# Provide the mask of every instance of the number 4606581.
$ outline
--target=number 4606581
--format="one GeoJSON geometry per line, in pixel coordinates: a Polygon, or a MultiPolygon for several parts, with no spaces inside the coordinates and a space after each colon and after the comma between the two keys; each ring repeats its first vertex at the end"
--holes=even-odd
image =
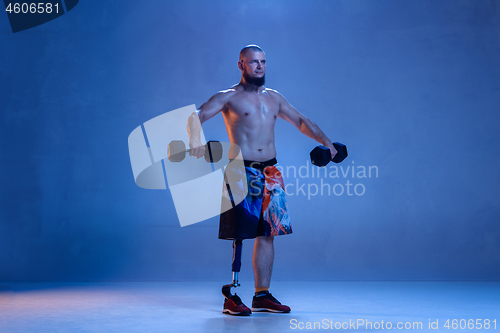
{"type": "Polygon", "coordinates": [[[29,13],[33,14],[37,13],[41,14],[45,13],[50,14],[53,12],[58,13],[59,8],[58,7],[58,3],[53,4],[49,2],[47,3],[9,3],[5,10],[8,12],[17,14],[21,13],[25,14],[29,13]]]}

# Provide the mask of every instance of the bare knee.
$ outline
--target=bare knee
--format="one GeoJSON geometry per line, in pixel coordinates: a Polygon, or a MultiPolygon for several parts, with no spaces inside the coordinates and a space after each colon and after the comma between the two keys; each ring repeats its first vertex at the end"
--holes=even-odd
{"type": "Polygon", "coordinates": [[[271,245],[273,244],[274,236],[258,236],[256,239],[257,242],[263,245],[271,245]]]}

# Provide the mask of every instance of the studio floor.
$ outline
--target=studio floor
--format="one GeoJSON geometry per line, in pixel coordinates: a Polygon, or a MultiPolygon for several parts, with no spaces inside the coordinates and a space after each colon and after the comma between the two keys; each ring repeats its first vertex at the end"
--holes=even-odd
{"type": "MultiPolygon", "coordinates": [[[[0,332],[258,332],[319,331],[358,332],[377,331],[389,329],[402,331],[465,332],[500,332],[500,282],[399,282],[272,282],[271,291],[275,297],[292,308],[292,312],[288,314],[255,313],[248,317],[236,317],[222,314],[223,297],[220,291],[222,283],[204,282],[128,282],[34,283],[0,282],[0,332]]],[[[252,282],[243,282],[241,287],[234,290],[250,307],[253,291],[252,282]]]]}

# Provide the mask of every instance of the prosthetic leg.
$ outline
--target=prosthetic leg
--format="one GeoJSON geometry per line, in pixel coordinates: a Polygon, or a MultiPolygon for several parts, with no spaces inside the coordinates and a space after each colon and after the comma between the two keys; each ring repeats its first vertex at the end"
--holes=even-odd
{"type": "Polygon", "coordinates": [[[247,316],[252,313],[251,309],[244,305],[239,296],[231,293],[231,288],[240,286],[238,279],[238,274],[240,270],[241,266],[241,257],[242,239],[235,239],[233,242],[233,259],[232,266],[233,276],[233,280],[231,284],[224,285],[222,288],[222,293],[225,298],[223,312],[227,314],[241,316],[247,316]]]}
{"type": "Polygon", "coordinates": [[[233,251],[232,268],[233,276],[232,283],[222,286],[222,293],[226,299],[232,298],[231,289],[232,287],[236,287],[240,286],[238,279],[238,273],[240,272],[241,264],[242,239],[234,239],[233,244],[233,251]]]}

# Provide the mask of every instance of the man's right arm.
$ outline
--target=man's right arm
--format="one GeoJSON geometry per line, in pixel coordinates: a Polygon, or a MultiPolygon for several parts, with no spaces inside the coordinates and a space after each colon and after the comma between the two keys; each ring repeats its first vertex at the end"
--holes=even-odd
{"type": "Polygon", "coordinates": [[[189,137],[190,156],[195,156],[198,158],[204,156],[205,149],[201,142],[200,135],[202,123],[213,117],[225,108],[230,94],[235,91],[231,89],[222,91],[214,95],[206,102],[200,106],[199,110],[191,115],[188,120],[187,129],[189,137]]]}

